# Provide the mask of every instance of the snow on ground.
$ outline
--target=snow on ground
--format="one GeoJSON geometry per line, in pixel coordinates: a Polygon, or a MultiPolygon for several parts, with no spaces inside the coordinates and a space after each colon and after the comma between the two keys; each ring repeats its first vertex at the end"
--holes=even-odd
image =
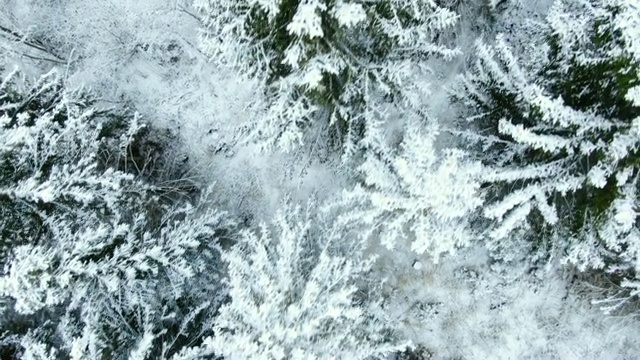
{"type": "Polygon", "coordinates": [[[544,269],[532,269],[521,263],[504,264],[491,262],[482,246],[475,245],[452,256],[445,257],[435,264],[428,259],[397,251],[387,255],[379,270],[387,280],[387,286],[393,290],[387,310],[392,318],[404,322],[404,336],[429,350],[435,359],[636,359],[640,347],[636,340],[640,325],[631,318],[624,319],[604,317],[598,308],[589,304],[572,284],[572,274],[544,269]]]}

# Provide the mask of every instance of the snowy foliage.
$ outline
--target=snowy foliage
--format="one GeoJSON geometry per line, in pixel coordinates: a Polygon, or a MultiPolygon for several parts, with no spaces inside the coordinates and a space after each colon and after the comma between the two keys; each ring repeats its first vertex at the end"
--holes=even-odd
{"type": "Polygon", "coordinates": [[[209,211],[202,214],[188,202],[169,201],[158,188],[112,166],[105,160],[132,154],[131,144],[142,126],[136,116],[129,120],[92,107],[86,94],[66,90],[58,74],[54,71],[45,75],[31,86],[15,72],[2,80],[0,99],[0,160],[0,199],[3,211],[0,246],[4,268],[0,277],[0,295],[4,305],[0,331],[17,337],[25,355],[52,352],[75,358],[121,357],[129,351],[133,354],[153,353],[164,356],[175,350],[174,345],[179,336],[196,336],[206,322],[190,323],[205,307],[214,307],[223,295],[216,280],[215,258],[213,250],[214,231],[228,223],[221,213],[209,211]],[[25,347],[24,343],[39,346],[32,338],[52,346],[50,350],[25,347]],[[41,323],[43,313],[56,314],[41,323]],[[30,327],[26,333],[22,330],[27,323],[42,327],[30,327]],[[190,287],[200,283],[195,293],[190,287]],[[210,284],[200,284],[205,278],[210,284]]]}
{"type": "Polygon", "coordinates": [[[312,216],[298,207],[287,206],[276,214],[271,224],[262,223],[257,233],[251,230],[243,231],[239,243],[222,255],[228,266],[230,302],[222,307],[215,326],[215,335],[205,340],[202,347],[183,352],[178,358],[183,359],[213,354],[229,359],[366,359],[386,355],[406,347],[394,342],[380,313],[379,302],[374,295],[376,288],[358,289],[362,277],[371,267],[371,259],[364,258],[358,240],[346,245],[341,237],[344,233],[330,229],[321,229],[312,216]]]}
{"type": "Polygon", "coordinates": [[[341,221],[351,226],[362,227],[360,236],[378,238],[386,248],[392,249],[397,246],[397,242],[410,247],[415,253],[431,255],[436,263],[442,254],[455,252],[456,248],[466,246],[474,236],[470,224],[476,212],[483,202],[479,189],[482,167],[480,163],[468,160],[464,152],[457,149],[445,149],[438,151],[436,141],[439,132],[434,125],[422,131],[420,125],[413,123],[407,129],[400,150],[394,154],[389,149],[381,148],[375,153],[369,153],[359,169],[364,178],[364,183],[345,193],[339,204],[348,210],[341,216],[341,221]]]}
{"type": "Polygon", "coordinates": [[[637,227],[638,149],[640,142],[640,109],[635,95],[640,84],[640,58],[637,51],[637,26],[640,16],[638,8],[625,1],[558,0],[550,10],[546,25],[547,58],[543,64],[532,64],[514,54],[505,40],[500,35],[492,47],[479,40],[477,47],[478,58],[471,73],[463,79],[460,97],[476,111],[469,119],[477,129],[467,134],[492,170],[484,179],[491,187],[491,204],[484,209],[485,216],[497,224],[489,235],[497,241],[507,238],[514,229],[533,226],[538,238],[551,238],[554,246],[567,251],[566,260],[582,269],[603,269],[616,275],[637,273],[640,268],[640,234],[637,227]]]}
{"type": "Polygon", "coordinates": [[[382,0],[368,1],[346,0],[333,1],[323,0],[195,0],[195,5],[202,15],[205,29],[202,41],[203,50],[215,60],[239,68],[242,72],[265,81],[266,93],[269,102],[265,114],[257,119],[253,135],[287,149],[302,142],[305,129],[315,121],[325,121],[332,125],[333,132],[325,135],[327,142],[342,143],[347,154],[352,153],[358,140],[372,135],[380,124],[386,120],[390,111],[415,115],[424,110],[424,99],[428,92],[420,76],[428,72],[427,61],[433,57],[453,58],[459,51],[445,45],[442,34],[456,22],[456,14],[428,0],[382,0]]]}
{"type": "Polygon", "coordinates": [[[402,359],[635,358],[640,351],[638,315],[640,293],[638,223],[638,118],[640,114],[640,12],[636,0],[5,0],[0,2],[0,358],[30,359],[402,359]],[[281,205],[311,200],[307,209],[281,205]]]}

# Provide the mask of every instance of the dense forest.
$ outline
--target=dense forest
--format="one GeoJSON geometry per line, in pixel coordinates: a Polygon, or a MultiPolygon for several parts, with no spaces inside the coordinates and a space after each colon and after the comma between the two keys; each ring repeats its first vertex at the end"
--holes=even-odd
{"type": "Polygon", "coordinates": [[[640,1],[627,0],[0,0],[0,359],[235,359],[240,360],[373,359],[396,360],[447,359],[640,359],[640,111],[640,1]]]}

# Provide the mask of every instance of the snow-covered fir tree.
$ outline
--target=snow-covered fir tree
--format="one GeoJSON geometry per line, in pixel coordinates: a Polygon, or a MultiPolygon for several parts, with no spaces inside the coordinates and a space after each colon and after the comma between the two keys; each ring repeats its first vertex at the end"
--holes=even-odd
{"type": "Polygon", "coordinates": [[[640,8],[632,2],[621,0],[557,0],[549,11],[543,38],[534,40],[543,43],[544,61],[533,63],[514,54],[508,42],[500,35],[493,46],[481,41],[477,43],[477,58],[472,71],[464,79],[458,96],[473,109],[469,119],[476,130],[467,135],[491,170],[484,179],[489,187],[491,204],[483,210],[494,225],[489,236],[498,243],[509,237],[514,229],[534,228],[532,240],[539,246],[544,241],[566,253],[565,259],[581,269],[600,269],[623,278],[622,285],[635,288],[630,295],[637,294],[637,280],[633,280],[640,269],[640,233],[637,225],[640,128],[640,53],[638,45],[640,18],[640,8]]]}
{"type": "Polygon", "coordinates": [[[200,209],[141,178],[137,173],[126,172],[121,164],[136,161],[132,147],[143,125],[137,117],[97,109],[85,92],[66,89],[60,75],[54,69],[31,84],[17,70],[2,78],[0,89],[0,199],[2,215],[0,222],[0,335],[3,355],[39,359],[70,358],[74,359],[167,357],[184,345],[202,338],[212,328],[208,320],[224,296],[216,266],[215,231],[230,224],[222,213],[200,209]]]}
{"type": "Polygon", "coordinates": [[[459,51],[446,45],[443,34],[457,21],[457,14],[430,0],[379,0],[369,1],[347,0],[195,0],[195,6],[200,9],[205,29],[202,41],[203,50],[215,59],[238,68],[243,72],[264,81],[268,107],[252,127],[254,135],[287,149],[302,142],[305,129],[317,122],[329,123],[331,131],[324,135],[327,143],[343,144],[347,154],[353,153],[357,141],[372,134],[388,116],[415,115],[424,110],[427,85],[420,81],[421,75],[428,71],[427,60],[436,57],[453,58],[459,51]]]}
{"type": "Polygon", "coordinates": [[[382,311],[377,284],[366,280],[366,274],[371,268],[373,259],[362,254],[362,243],[356,239],[350,242],[343,241],[344,231],[321,223],[310,211],[288,205],[276,212],[271,224],[262,223],[258,231],[244,230],[238,243],[231,250],[223,252],[223,258],[228,264],[228,282],[230,301],[221,308],[215,324],[215,335],[205,340],[202,346],[184,351],[176,359],[188,359],[214,354],[231,360],[290,359],[362,359],[379,358],[404,349],[407,344],[396,341],[382,311]]]}
{"type": "Polygon", "coordinates": [[[341,206],[344,212],[339,219],[347,226],[360,228],[360,236],[378,241],[390,249],[400,246],[409,248],[416,253],[430,255],[436,263],[441,255],[454,252],[458,248],[466,245],[475,237],[470,225],[483,201],[480,190],[480,180],[483,169],[479,161],[470,161],[464,151],[452,148],[437,150],[437,139],[440,133],[436,124],[428,126],[414,122],[408,125],[399,150],[393,150],[386,147],[378,147],[366,154],[364,163],[358,168],[363,177],[363,183],[344,193],[343,197],[329,207],[341,206]]]}

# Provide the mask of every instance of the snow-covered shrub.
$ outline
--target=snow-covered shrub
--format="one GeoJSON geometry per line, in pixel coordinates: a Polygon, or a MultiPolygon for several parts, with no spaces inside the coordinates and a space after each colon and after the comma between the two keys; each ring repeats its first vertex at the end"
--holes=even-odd
{"type": "Polygon", "coordinates": [[[194,0],[195,7],[200,9],[204,24],[202,49],[214,59],[238,68],[244,73],[264,81],[269,104],[265,114],[257,120],[254,135],[287,149],[302,142],[305,129],[316,120],[329,123],[333,132],[325,136],[325,142],[343,143],[347,154],[351,153],[357,140],[368,137],[391,113],[407,113],[415,115],[425,108],[426,85],[420,81],[421,75],[428,71],[427,61],[434,57],[453,58],[459,51],[444,44],[443,33],[456,22],[457,14],[429,0],[379,0],[369,1],[347,0],[194,0]]]}
{"type": "Polygon", "coordinates": [[[437,138],[440,133],[435,125],[424,128],[422,124],[412,123],[407,128],[399,150],[380,147],[366,154],[364,163],[358,168],[363,177],[363,183],[344,193],[334,206],[338,205],[345,210],[340,219],[346,226],[361,228],[359,235],[365,238],[377,238],[385,247],[392,249],[400,243],[416,253],[431,256],[436,263],[440,256],[447,253],[454,253],[457,248],[467,245],[474,236],[471,227],[471,223],[483,201],[480,191],[481,164],[477,161],[470,161],[464,151],[452,148],[437,149],[437,138]]]}
{"type": "Polygon", "coordinates": [[[230,301],[221,308],[215,324],[215,335],[205,340],[202,346],[185,351],[177,358],[185,359],[214,354],[229,359],[361,359],[376,358],[406,348],[395,341],[379,307],[380,301],[374,292],[380,284],[373,284],[368,288],[362,288],[363,277],[371,268],[372,259],[367,259],[362,252],[361,243],[355,239],[350,242],[343,238],[344,233],[336,229],[325,228],[308,212],[297,207],[287,206],[277,212],[270,224],[262,223],[259,231],[243,230],[238,244],[223,253],[223,258],[228,264],[228,282],[230,301]]]}
{"type": "Polygon", "coordinates": [[[493,46],[478,41],[477,58],[472,72],[465,77],[459,95],[474,111],[469,119],[476,130],[466,137],[476,145],[481,157],[492,170],[485,179],[490,191],[490,205],[485,208],[485,215],[496,225],[489,236],[497,242],[507,238],[514,229],[533,227],[534,239],[553,239],[552,245],[567,253],[565,259],[582,269],[601,269],[617,275],[625,273],[629,276],[622,283],[633,289],[633,278],[640,268],[640,235],[637,224],[640,129],[640,52],[638,46],[638,26],[640,22],[640,10],[630,2],[614,0],[557,0],[546,19],[545,42],[546,60],[541,63],[532,63],[514,53],[500,35],[493,46]]]}
{"type": "Polygon", "coordinates": [[[216,266],[215,231],[229,224],[222,213],[200,209],[187,202],[167,198],[163,190],[135,175],[110,166],[104,154],[119,158],[136,152],[130,148],[142,125],[135,116],[129,119],[93,107],[87,94],[66,89],[57,72],[52,71],[30,85],[15,72],[3,79],[0,88],[0,199],[2,215],[0,222],[0,259],[3,267],[0,273],[0,332],[17,349],[22,348],[22,355],[52,353],[71,358],[145,358],[144,354],[166,357],[183,345],[204,336],[211,326],[208,320],[223,296],[216,266]]]}

